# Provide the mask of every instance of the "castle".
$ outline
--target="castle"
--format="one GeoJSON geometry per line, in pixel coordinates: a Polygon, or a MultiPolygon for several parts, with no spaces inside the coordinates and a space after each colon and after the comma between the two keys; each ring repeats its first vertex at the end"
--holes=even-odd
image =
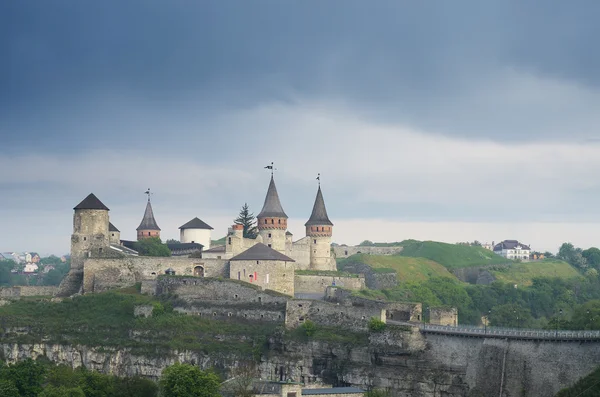
{"type": "MultiPolygon", "coordinates": [[[[199,255],[163,257],[140,257],[134,249],[133,242],[121,240],[119,230],[110,222],[109,209],[92,193],[74,208],[73,223],[73,233],[71,239],[71,270],[61,285],[59,295],[68,296],[77,293],[95,292],[156,278],[160,274],[190,275],[204,277],[223,277],[251,283],[261,288],[275,291],[294,297],[294,276],[296,270],[314,270],[335,271],[336,267],[331,248],[333,225],[327,214],[320,182],[311,214],[305,225],[306,236],[293,242],[293,234],[287,230],[288,217],[281,204],[272,172],[262,210],[257,216],[258,236],[254,239],[243,237],[243,225],[234,224],[229,230],[224,245],[210,248],[210,226],[196,218],[180,227],[181,243],[172,247],[182,253],[199,251],[204,247],[209,247],[199,255]]],[[[150,237],[160,237],[160,229],[155,219],[149,195],[143,218],[137,230],[137,241],[150,237]]]]}

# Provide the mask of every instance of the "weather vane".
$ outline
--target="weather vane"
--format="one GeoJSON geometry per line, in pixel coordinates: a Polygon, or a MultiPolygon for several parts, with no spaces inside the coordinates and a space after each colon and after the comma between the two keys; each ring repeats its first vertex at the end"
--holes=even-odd
{"type": "Polygon", "coordinates": [[[150,202],[150,198],[151,194],[154,194],[152,193],[151,192],[149,187],[146,192],[143,193],[148,195],[148,202],[150,202]]]}
{"type": "Polygon", "coordinates": [[[318,181],[318,185],[320,188],[320,173],[318,173],[318,175],[316,179],[318,181]]]}
{"type": "Polygon", "coordinates": [[[275,167],[274,169],[274,164],[272,161],[271,164],[267,166],[263,167],[266,169],[270,169],[271,171],[271,176],[273,176],[273,171],[277,169],[275,167]]]}

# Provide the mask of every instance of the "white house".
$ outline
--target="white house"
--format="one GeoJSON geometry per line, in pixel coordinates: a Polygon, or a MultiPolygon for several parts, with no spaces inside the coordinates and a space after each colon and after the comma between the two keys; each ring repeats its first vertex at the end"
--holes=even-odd
{"type": "Polygon", "coordinates": [[[530,247],[515,240],[505,240],[495,245],[493,251],[495,253],[508,259],[515,260],[515,259],[522,260],[529,260],[531,251],[530,247]]]}
{"type": "Polygon", "coordinates": [[[23,272],[26,273],[34,273],[38,271],[38,265],[33,263],[29,263],[25,265],[23,272]]]}

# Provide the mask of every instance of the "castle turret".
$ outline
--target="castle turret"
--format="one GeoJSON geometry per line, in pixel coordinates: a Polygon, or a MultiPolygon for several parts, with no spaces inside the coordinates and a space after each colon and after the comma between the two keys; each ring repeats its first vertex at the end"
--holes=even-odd
{"type": "Polygon", "coordinates": [[[309,219],[305,224],[306,228],[306,234],[310,239],[310,268],[316,270],[335,270],[335,263],[331,257],[331,240],[333,223],[329,220],[324,201],[320,185],[319,186],[311,215],[309,219]]]}
{"type": "Polygon", "coordinates": [[[71,239],[71,269],[83,269],[83,259],[100,254],[108,249],[110,241],[109,236],[109,210],[92,192],[81,202],[74,208],[73,225],[73,233],[71,239]]]}
{"type": "Polygon", "coordinates": [[[203,245],[203,249],[207,250],[210,249],[211,241],[211,231],[213,228],[201,220],[197,216],[190,221],[180,227],[180,243],[198,243],[203,245]]]}
{"type": "Polygon", "coordinates": [[[120,245],[120,232],[113,224],[109,222],[109,234],[110,232],[109,238],[110,244],[119,245],[120,245]]]}
{"type": "Polygon", "coordinates": [[[282,253],[285,253],[285,247],[287,224],[288,217],[285,213],[280,202],[274,180],[272,175],[262,210],[257,216],[257,226],[259,230],[259,234],[262,238],[264,244],[282,253]]]}
{"type": "Polygon", "coordinates": [[[156,237],[160,238],[160,232],[161,230],[158,226],[154,217],[153,211],[150,200],[150,196],[148,196],[148,200],[144,215],[142,220],[140,224],[137,229],[137,239],[138,241],[144,238],[152,237],[156,237]]]}

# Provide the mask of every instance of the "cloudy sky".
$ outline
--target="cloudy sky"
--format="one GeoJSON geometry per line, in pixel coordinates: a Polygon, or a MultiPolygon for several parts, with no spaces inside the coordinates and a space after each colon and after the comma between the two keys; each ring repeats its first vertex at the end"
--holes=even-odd
{"type": "Polygon", "coordinates": [[[398,241],[407,238],[448,241],[518,239],[536,249],[555,251],[563,240],[585,247],[600,244],[600,56],[598,50],[600,2],[496,1],[259,1],[155,1],[151,0],[73,1],[0,1],[0,251],[29,250],[60,254],[69,251],[73,207],[92,191],[111,209],[111,221],[131,240],[145,208],[145,189],[152,188],[154,211],[164,238],[178,238],[178,226],[197,216],[213,226],[216,238],[222,236],[245,201],[259,213],[270,176],[264,165],[275,162],[277,186],[294,234],[301,238],[316,192],[316,176],[320,171],[325,201],[334,227],[334,242],[354,244],[363,240],[398,241]]]}

